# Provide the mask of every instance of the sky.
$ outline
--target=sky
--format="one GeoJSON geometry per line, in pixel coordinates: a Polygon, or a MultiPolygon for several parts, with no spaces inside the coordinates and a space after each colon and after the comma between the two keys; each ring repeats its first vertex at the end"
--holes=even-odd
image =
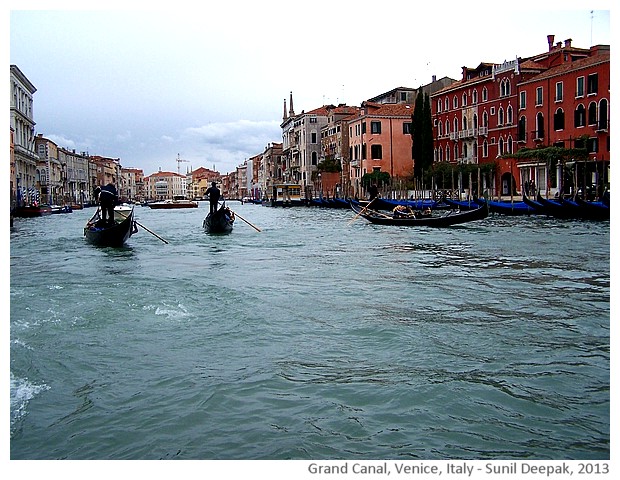
{"type": "Polygon", "coordinates": [[[363,101],[398,87],[417,88],[432,81],[432,76],[460,79],[462,66],[475,67],[482,62],[498,63],[547,51],[547,35],[554,34],[556,42],[571,38],[575,47],[584,48],[597,44],[610,44],[610,0],[588,2],[571,0],[539,2],[522,0],[511,10],[496,7],[502,2],[430,2],[423,7],[413,0],[383,0],[379,3],[342,0],[295,2],[274,0],[250,1],[189,2],[182,0],[171,2],[94,1],[87,4],[71,1],[9,1],[6,17],[10,64],[16,64],[37,89],[34,98],[35,132],[68,149],[119,159],[122,167],[141,168],[147,176],[160,170],[182,172],[204,166],[227,174],[252,156],[262,153],[271,142],[282,142],[281,127],[285,99],[288,111],[291,91],[296,114],[330,104],[360,105],[363,101]]]}

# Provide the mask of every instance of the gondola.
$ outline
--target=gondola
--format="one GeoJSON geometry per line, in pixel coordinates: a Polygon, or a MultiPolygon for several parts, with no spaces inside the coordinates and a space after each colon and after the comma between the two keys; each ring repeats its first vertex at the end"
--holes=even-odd
{"type": "Polygon", "coordinates": [[[218,210],[213,213],[209,213],[203,221],[203,228],[208,233],[229,233],[232,231],[234,222],[234,213],[223,203],[218,210]]]}
{"type": "Polygon", "coordinates": [[[84,228],[84,236],[89,243],[97,246],[108,247],[122,247],[131,235],[138,232],[136,223],[134,219],[133,207],[123,220],[116,220],[110,224],[108,223],[104,224],[100,214],[100,209],[98,209],[94,216],[89,220],[84,228]]]}
{"type": "Polygon", "coordinates": [[[486,203],[475,209],[463,211],[457,210],[450,210],[441,215],[436,215],[432,214],[427,216],[422,215],[415,217],[395,217],[393,213],[386,213],[362,207],[351,203],[351,208],[357,215],[361,216],[373,224],[401,226],[413,226],[446,227],[483,219],[487,217],[489,212],[488,205],[486,203]]]}

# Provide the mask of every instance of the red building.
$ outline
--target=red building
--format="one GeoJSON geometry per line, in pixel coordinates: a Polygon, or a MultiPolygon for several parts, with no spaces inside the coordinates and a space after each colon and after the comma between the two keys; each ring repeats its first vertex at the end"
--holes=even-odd
{"type": "Polygon", "coordinates": [[[495,173],[477,177],[469,184],[461,177],[459,181],[459,191],[467,191],[476,196],[486,192],[495,197],[514,195],[533,185],[547,194],[566,193],[595,184],[600,188],[609,183],[609,120],[610,65],[609,46],[596,46],[589,49],[574,48],[569,40],[555,44],[551,34],[548,38],[548,51],[525,59],[519,58],[499,64],[482,63],[476,68],[463,67],[462,79],[430,96],[435,133],[434,162],[450,162],[458,172],[463,164],[495,164],[495,173]],[[589,161],[575,162],[544,162],[534,159],[513,158],[509,156],[524,148],[541,148],[551,146],[570,148],[588,148],[589,161]]]}

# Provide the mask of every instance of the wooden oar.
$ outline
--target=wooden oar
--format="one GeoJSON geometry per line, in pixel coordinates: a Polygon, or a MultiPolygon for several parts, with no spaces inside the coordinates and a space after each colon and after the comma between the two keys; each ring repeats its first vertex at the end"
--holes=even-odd
{"type": "Polygon", "coordinates": [[[99,214],[100,208],[101,207],[98,207],[96,212],[95,213],[87,223],[87,225],[91,224],[96,216],[99,214]]]}
{"type": "MultiPolygon", "coordinates": [[[[244,218],[236,212],[234,212],[229,206],[228,209],[237,217],[238,217],[250,226],[259,232],[261,232],[261,229],[257,227],[244,218]]],[[[219,205],[224,206],[225,201],[221,204],[218,203],[219,205]]]]}
{"type": "MultiPolygon", "coordinates": [[[[146,227],[135,220],[133,220],[136,224],[157,238],[164,242],[164,243],[168,244],[170,243],[146,227]]],[[[120,211],[116,210],[114,211],[118,213],[123,217],[128,218],[125,214],[120,211]]]]}
{"type": "Polygon", "coordinates": [[[260,229],[238,214],[238,213],[231,210],[232,213],[237,217],[238,217],[250,226],[259,232],[261,232],[261,229],[260,229]]]}
{"type": "Polygon", "coordinates": [[[375,197],[359,212],[355,216],[352,220],[350,220],[348,224],[350,225],[351,224],[368,209],[369,206],[375,201],[377,197],[375,197]]]}

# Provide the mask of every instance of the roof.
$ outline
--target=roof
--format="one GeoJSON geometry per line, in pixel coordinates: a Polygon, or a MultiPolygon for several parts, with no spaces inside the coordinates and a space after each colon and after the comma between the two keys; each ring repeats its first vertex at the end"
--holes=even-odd
{"type": "Polygon", "coordinates": [[[520,82],[520,84],[524,84],[531,83],[557,76],[566,74],[570,72],[587,68],[597,65],[610,62],[610,53],[603,53],[598,55],[588,57],[569,62],[564,63],[555,67],[550,68],[535,76],[526,81],[520,82]]]}

